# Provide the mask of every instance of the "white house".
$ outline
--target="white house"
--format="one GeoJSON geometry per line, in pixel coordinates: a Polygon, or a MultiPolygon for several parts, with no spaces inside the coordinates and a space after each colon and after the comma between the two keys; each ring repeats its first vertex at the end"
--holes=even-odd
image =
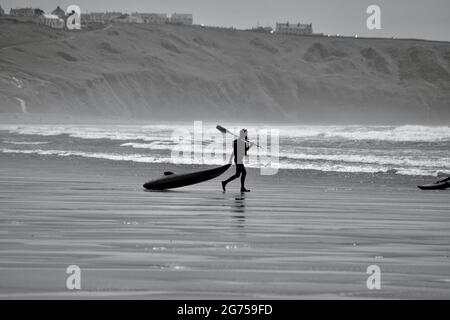
{"type": "Polygon", "coordinates": [[[66,15],[65,11],[60,8],[60,6],[56,6],[58,7],[53,11],[50,13],[53,15],[55,15],[62,19],[64,19],[66,15]]]}
{"type": "Polygon", "coordinates": [[[140,16],[136,15],[131,15],[125,14],[121,16],[114,19],[113,20],[114,22],[125,23],[142,23],[144,22],[142,18],[140,16]]]}
{"type": "Polygon", "coordinates": [[[285,23],[280,23],[276,22],[276,28],[275,32],[281,34],[285,34],[306,35],[311,35],[313,32],[312,27],[312,23],[310,24],[303,24],[299,23],[295,24],[290,24],[289,22],[285,23]]]}
{"type": "Polygon", "coordinates": [[[193,15],[191,14],[187,14],[173,13],[170,18],[170,23],[177,24],[188,25],[192,25],[193,23],[193,15]]]}
{"type": "Polygon", "coordinates": [[[81,14],[81,18],[84,23],[106,23],[123,15],[121,12],[91,12],[89,13],[81,14]]]}
{"type": "Polygon", "coordinates": [[[15,9],[11,8],[10,10],[10,14],[11,16],[20,17],[35,17],[39,16],[44,13],[41,9],[27,8],[21,8],[15,9]]]}
{"type": "Polygon", "coordinates": [[[39,17],[39,23],[55,29],[63,29],[65,25],[64,20],[60,18],[56,15],[50,14],[44,14],[39,17]]]}
{"type": "Polygon", "coordinates": [[[139,15],[142,19],[144,23],[155,24],[164,24],[167,22],[169,18],[168,18],[167,14],[153,13],[137,13],[132,15],[139,15]]]}

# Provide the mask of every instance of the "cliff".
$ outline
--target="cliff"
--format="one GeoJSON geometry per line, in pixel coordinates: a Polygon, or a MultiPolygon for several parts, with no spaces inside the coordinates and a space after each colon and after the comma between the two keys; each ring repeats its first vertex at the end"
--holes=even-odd
{"type": "Polygon", "coordinates": [[[376,123],[380,124],[407,123],[448,124],[450,120],[450,43],[409,40],[339,38],[275,35],[223,29],[166,25],[117,24],[96,30],[74,32],[53,30],[30,23],[19,23],[3,18],[0,22],[0,113],[26,113],[94,116],[117,119],[177,119],[286,121],[300,123],[376,123]]]}

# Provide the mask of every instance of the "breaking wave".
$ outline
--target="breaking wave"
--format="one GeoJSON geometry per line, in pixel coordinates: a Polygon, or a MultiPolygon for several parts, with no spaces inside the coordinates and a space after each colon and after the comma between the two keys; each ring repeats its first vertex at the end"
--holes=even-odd
{"type": "Polygon", "coordinates": [[[8,144],[19,145],[41,145],[49,143],[50,142],[34,141],[14,141],[4,140],[4,143],[8,144]]]}
{"type": "MultiPolygon", "coordinates": [[[[450,141],[450,126],[430,126],[406,125],[404,126],[281,126],[277,128],[276,126],[246,126],[250,133],[254,133],[264,130],[278,129],[281,138],[285,137],[289,138],[306,139],[314,138],[321,139],[340,139],[361,141],[365,140],[372,141],[415,142],[439,142],[450,141]]],[[[86,126],[46,126],[0,126],[0,130],[6,130],[13,133],[24,135],[38,135],[45,136],[68,135],[75,138],[88,139],[130,140],[153,141],[157,141],[160,139],[167,139],[175,130],[192,133],[193,125],[159,125],[137,126],[100,126],[96,127],[86,126]]],[[[203,131],[206,136],[219,136],[214,126],[203,127],[203,131]]],[[[240,127],[230,127],[231,131],[239,132],[240,127]]]]}
{"type": "MultiPolygon", "coordinates": [[[[373,162],[372,164],[362,163],[336,163],[332,161],[312,162],[301,162],[283,161],[272,163],[268,162],[264,163],[259,162],[253,159],[246,165],[253,168],[268,167],[272,166],[280,169],[303,170],[314,170],[328,172],[370,173],[375,173],[392,172],[405,175],[430,175],[435,176],[439,173],[450,173],[450,169],[434,168],[429,167],[420,169],[416,167],[403,167],[396,169],[373,162]]],[[[223,165],[225,159],[221,156],[213,156],[198,158],[194,158],[190,156],[185,157],[161,156],[152,156],[144,154],[129,154],[111,153],[91,152],[35,149],[12,149],[4,148],[0,150],[4,153],[33,154],[44,156],[77,157],[100,159],[104,159],[114,161],[129,161],[143,163],[162,163],[183,164],[187,165],[192,164],[219,165],[223,165]]],[[[317,160],[325,160],[323,159],[314,159],[317,160]]]]}
{"type": "MultiPolygon", "coordinates": [[[[251,139],[258,133],[274,129],[279,133],[279,154],[278,165],[279,169],[332,171],[339,172],[364,172],[368,173],[385,172],[409,175],[436,175],[440,172],[450,174],[450,157],[448,151],[450,147],[450,127],[446,126],[433,127],[429,126],[295,126],[282,125],[278,127],[247,125],[251,139]]],[[[130,125],[62,125],[58,126],[42,125],[0,125],[0,150],[4,153],[34,154],[48,156],[94,158],[115,161],[128,161],[150,163],[197,164],[220,165],[227,161],[232,147],[231,143],[233,139],[229,134],[226,138],[215,129],[215,125],[203,125],[200,147],[192,142],[194,138],[198,138],[198,133],[193,133],[193,124],[181,124],[136,126],[130,125]],[[41,145],[34,150],[31,145],[41,145]]],[[[249,167],[267,166],[270,159],[258,158],[259,149],[253,148],[249,154],[249,167]]],[[[238,133],[241,126],[224,125],[231,131],[238,133]]]]}

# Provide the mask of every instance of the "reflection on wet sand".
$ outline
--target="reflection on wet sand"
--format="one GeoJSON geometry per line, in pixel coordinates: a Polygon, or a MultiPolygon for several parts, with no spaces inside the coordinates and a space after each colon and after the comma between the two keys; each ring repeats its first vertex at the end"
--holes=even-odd
{"type": "Polygon", "coordinates": [[[232,212],[237,214],[232,216],[233,220],[236,222],[235,227],[240,228],[244,228],[245,226],[245,207],[246,209],[245,200],[245,193],[238,193],[232,198],[234,199],[232,203],[231,208],[232,212]]]}
{"type": "Polygon", "coordinates": [[[131,164],[125,161],[110,162],[77,158],[66,159],[0,154],[0,298],[72,298],[74,294],[66,289],[66,267],[76,264],[82,269],[82,289],[76,297],[91,298],[227,298],[231,299],[310,298],[378,298],[449,299],[448,285],[450,277],[448,236],[450,229],[448,210],[448,192],[423,192],[415,187],[424,178],[381,175],[320,174],[311,172],[280,171],[277,177],[259,175],[257,171],[250,170],[252,193],[239,194],[237,183],[224,194],[218,179],[180,189],[161,192],[142,192],[142,182],[167,170],[180,171],[197,169],[169,167],[165,164],[131,164]],[[367,290],[367,266],[377,264],[382,271],[382,290],[367,290]]]}

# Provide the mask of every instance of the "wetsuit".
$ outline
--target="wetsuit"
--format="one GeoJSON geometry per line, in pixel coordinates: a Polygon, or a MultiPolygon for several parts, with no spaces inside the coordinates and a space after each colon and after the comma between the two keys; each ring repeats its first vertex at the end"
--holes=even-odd
{"type": "Polygon", "coordinates": [[[234,180],[240,176],[241,178],[241,189],[245,189],[245,185],[246,171],[245,167],[243,163],[243,157],[246,155],[249,148],[248,143],[241,140],[236,139],[233,141],[234,161],[236,165],[236,171],[235,175],[234,175],[225,181],[224,182],[225,185],[234,180]]]}

